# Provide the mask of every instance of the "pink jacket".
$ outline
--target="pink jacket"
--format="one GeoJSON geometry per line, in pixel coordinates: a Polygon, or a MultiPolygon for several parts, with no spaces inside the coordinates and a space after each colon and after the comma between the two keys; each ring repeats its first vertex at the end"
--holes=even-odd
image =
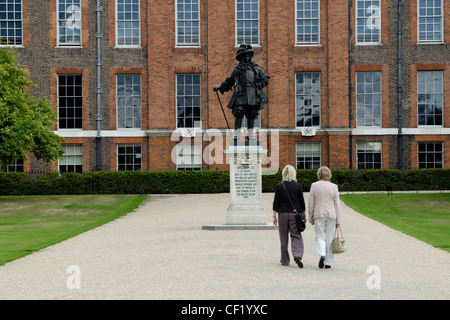
{"type": "Polygon", "coordinates": [[[309,220],[320,218],[331,218],[336,219],[336,223],[340,225],[340,203],[338,187],[337,185],[328,181],[321,180],[311,184],[308,207],[309,211],[309,220]]]}

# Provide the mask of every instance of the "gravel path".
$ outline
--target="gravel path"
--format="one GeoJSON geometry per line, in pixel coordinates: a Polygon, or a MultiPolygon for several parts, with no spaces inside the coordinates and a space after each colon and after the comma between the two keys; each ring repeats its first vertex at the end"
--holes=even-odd
{"type": "MultiPolygon", "coordinates": [[[[257,299],[283,300],[288,299],[450,299],[450,254],[358,214],[342,203],[342,227],[348,246],[348,252],[335,256],[335,263],[332,269],[318,269],[313,227],[309,223],[303,235],[305,244],[304,268],[300,270],[292,260],[290,267],[283,267],[280,262],[278,231],[274,230],[202,230],[202,224],[224,223],[230,194],[202,194],[197,195],[153,195],[135,211],[100,227],[0,267],[0,299],[244,299],[248,300],[257,299]],[[72,282],[78,276],[79,282],[72,282]]],[[[262,194],[268,221],[271,221],[271,206],[274,194],[262,194]]]]}

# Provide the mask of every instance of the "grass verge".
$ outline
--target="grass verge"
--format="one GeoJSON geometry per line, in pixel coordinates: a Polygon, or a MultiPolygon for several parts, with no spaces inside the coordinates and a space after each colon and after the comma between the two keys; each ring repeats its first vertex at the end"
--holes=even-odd
{"type": "Polygon", "coordinates": [[[146,197],[140,197],[136,195],[65,195],[63,196],[10,196],[0,197],[0,266],[10,261],[17,259],[35,251],[57,243],[94,228],[113,220],[130,212],[137,208],[146,197]]]}
{"type": "Polygon", "coordinates": [[[341,195],[341,200],[356,211],[366,216],[382,223],[388,226],[448,252],[450,252],[450,193],[422,194],[403,194],[395,193],[392,196],[384,194],[367,194],[341,195]]]}

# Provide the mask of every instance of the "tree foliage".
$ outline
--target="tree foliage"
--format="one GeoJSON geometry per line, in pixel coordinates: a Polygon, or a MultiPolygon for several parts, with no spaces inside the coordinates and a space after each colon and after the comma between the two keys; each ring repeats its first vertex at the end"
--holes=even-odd
{"type": "Polygon", "coordinates": [[[28,72],[16,64],[17,54],[10,48],[0,48],[0,163],[1,169],[12,164],[18,160],[28,160],[27,153],[31,152],[35,155],[37,159],[42,159],[46,163],[52,162],[63,156],[63,150],[60,143],[65,140],[50,130],[56,118],[55,108],[51,106],[47,99],[38,99],[32,95],[35,85],[29,78],[28,72]]]}

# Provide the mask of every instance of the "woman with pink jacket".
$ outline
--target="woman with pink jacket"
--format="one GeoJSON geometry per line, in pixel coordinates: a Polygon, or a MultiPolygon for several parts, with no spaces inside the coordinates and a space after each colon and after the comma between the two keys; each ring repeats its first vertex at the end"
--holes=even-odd
{"type": "Polygon", "coordinates": [[[334,237],[335,230],[340,224],[340,203],[338,186],[330,181],[331,179],[331,172],[329,168],[324,166],[318,170],[317,174],[319,181],[315,182],[311,184],[308,207],[309,211],[309,220],[311,224],[315,226],[315,239],[317,251],[320,256],[319,264],[319,268],[331,268],[334,256],[332,250],[332,244],[334,237]]]}

